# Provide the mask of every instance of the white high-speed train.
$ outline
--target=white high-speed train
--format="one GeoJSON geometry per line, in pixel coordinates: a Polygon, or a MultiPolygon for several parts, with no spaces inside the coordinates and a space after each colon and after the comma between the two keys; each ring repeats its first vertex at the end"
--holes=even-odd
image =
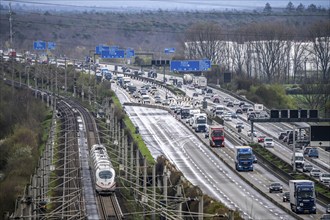
{"type": "Polygon", "coordinates": [[[99,144],[94,144],[96,145],[93,145],[90,151],[90,164],[94,181],[95,187],[96,192],[100,194],[109,194],[115,191],[116,186],[115,177],[115,170],[114,170],[109,157],[106,149],[103,145],[99,144]]]}

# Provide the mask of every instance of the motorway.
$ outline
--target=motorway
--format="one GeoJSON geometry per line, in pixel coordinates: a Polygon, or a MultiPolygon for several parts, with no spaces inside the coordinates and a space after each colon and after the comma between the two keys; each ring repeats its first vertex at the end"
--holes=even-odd
{"type": "MultiPolygon", "coordinates": [[[[198,139],[194,136],[192,132],[170,114],[166,111],[141,107],[136,107],[126,106],[125,110],[135,125],[139,126],[140,132],[146,144],[155,158],[160,155],[165,155],[184,175],[192,184],[197,185],[201,188],[203,192],[220,201],[230,208],[239,210],[244,218],[249,219],[295,219],[268,200],[249,185],[244,182],[237,174],[230,169],[207,147],[198,139]]],[[[129,96],[121,89],[116,89],[120,102],[128,102],[129,96]]],[[[268,173],[264,170],[264,174],[268,173]]]]}
{"type": "MultiPolygon", "coordinates": [[[[172,162],[180,167],[184,164],[187,168],[186,160],[192,160],[193,156],[185,155],[188,153],[187,152],[191,153],[191,147],[187,139],[189,136],[189,140],[193,138],[191,131],[182,136],[183,130],[182,124],[171,127],[167,129],[169,132],[167,136],[165,131],[164,124],[168,125],[172,125],[172,123],[168,124],[173,118],[176,123],[176,119],[169,114],[169,118],[164,119],[166,113],[156,113],[154,109],[143,108],[142,112],[136,109],[142,109],[138,107],[126,107],[126,112],[131,116],[131,120],[139,127],[144,140],[155,158],[161,154],[166,155],[169,160],[173,160],[176,149],[168,149],[164,151],[160,146],[159,142],[166,146],[170,146],[175,145],[175,143],[169,143],[163,140],[175,140],[176,144],[180,146],[182,153],[186,157],[177,157],[180,158],[172,162]],[[155,125],[157,123],[163,126],[158,133],[155,125]],[[153,122],[149,117],[156,117],[153,122]],[[189,151],[187,151],[185,146],[189,146],[189,151]],[[176,130],[179,126],[180,130],[176,130]],[[174,137],[180,137],[177,139],[174,137]],[[150,111],[150,113],[145,113],[150,111]]],[[[268,191],[268,184],[273,181],[282,182],[271,174],[259,165],[256,165],[255,172],[251,173],[242,173],[248,181],[255,185],[265,193],[268,191]]],[[[263,129],[269,132],[266,136],[274,136],[276,140],[278,133],[283,130],[292,129],[292,126],[284,124],[276,125],[275,126],[262,124],[264,125],[256,125],[259,135],[263,129]]],[[[287,162],[290,163],[290,156],[293,152],[290,148],[276,141],[275,143],[275,148],[271,150],[280,157],[287,158],[287,162]]],[[[248,210],[241,202],[237,202],[229,196],[225,195],[228,201],[219,198],[219,200],[225,203],[229,207],[233,206],[241,211],[245,217],[251,217],[252,212],[245,211],[248,210]]],[[[232,119],[234,120],[226,123],[226,129],[232,133],[236,132],[235,127],[236,121],[244,121],[245,127],[242,134],[246,135],[250,125],[247,121],[245,115],[239,116],[238,119],[232,119]]],[[[126,92],[118,89],[117,95],[122,102],[131,102],[132,100],[126,92]]],[[[232,161],[233,165],[233,153],[224,152],[220,149],[217,149],[217,153],[222,157],[232,161]]],[[[320,151],[320,161],[326,161],[329,157],[326,156],[330,153],[324,151],[320,151]]],[[[193,143],[198,143],[197,148],[202,152],[196,153],[196,155],[205,154],[205,150],[198,141],[194,140],[193,143]]],[[[320,215],[302,215],[302,219],[317,219],[320,215]]],[[[273,199],[281,204],[281,194],[272,194],[273,199]]],[[[193,90],[184,89],[188,96],[192,97],[193,90]]],[[[324,211],[324,207],[317,205],[318,213],[322,213],[324,211]]],[[[228,149],[233,149],[233,145],[227,141],[226,145],[228,149]]],[[[288,183],[282,183],[284,187],[284,191],[288,191],[288,183]]],[[[221,98],[228,97],[234,99],[226,94],[219,94],[221,98]]],[[[202,163],[197,160],[192,162],[193,166],[202,163]]],[[[289,209],[289,203],[284,203],[281,205],[288,209],[289,209]]],[[[200,186],[200,184],[196,184],[194,178],[188,179],[193,183],[200,186]]],[[[143,84],[140,82],[134,82],[138,87],[143,84]]],[[[210,179],[214,180],[214,176],[209,177],[205,176],[205,179],[210,179]]],[[[194,172],[190,170],[191,171],[183,172],[185,175],[194,172]]],[[[212,102],[208,101],[209,108],[213,106],[212,102]]],[[[211,170],[204,173],[214,173],[216,170],[211,170]]],[[[210,188],[208,187],[203,191],[210,192],[210,188]]],[[[207,165],[211,157],[207,157],[209,160],[203,163],[207,165]]],[[[209,166],[217,166],[218,162],[217,163],[209,166]]],[[[247,198],[248,194],[241,198],[247,198]]],[[[228,109],[228,110],[235,111],[235,109],[228,109]]],[[[215,183],[208,183],[209,186],[215,183]]],[[[219,194],[213,197],[218,198],[219,194]]],[[[238,182],[243,182],[239,178],[238,182]]],[[[198,99],[202,100],[201,95],[198,99]]],[[[222,163],[221,168],[225,167],[222,163]]],[[[324,166],[328,166],[326,162],[324,166]]],[[[228,170],[224,171],[220,172],[228,172],[228,170]]],[[[215,191],[219,193],[217,188],[215,191]]],[[[256,199],[259,201],[260,197],[256,199]]],[[[251,195],[255,195],[253,192],[251,195]]],[[[231,190],[230,188],[226,190],[231,190]]]]}

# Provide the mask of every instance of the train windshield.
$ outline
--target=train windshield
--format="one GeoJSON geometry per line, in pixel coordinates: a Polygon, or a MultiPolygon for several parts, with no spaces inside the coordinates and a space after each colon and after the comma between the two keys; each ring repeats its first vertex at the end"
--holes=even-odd
{"type": "Polygon", "coordinates": [[[215,137],[222,137],[224,134],[223,130],[215,130],[212,132],[212,136],[215,137]]]}
{"type": "Polygon", "coordinates": [[[112,177],[112,172],[108,171],[102,171],[99,173],[99,177],[102,179],[111,179],[112,177]]]}

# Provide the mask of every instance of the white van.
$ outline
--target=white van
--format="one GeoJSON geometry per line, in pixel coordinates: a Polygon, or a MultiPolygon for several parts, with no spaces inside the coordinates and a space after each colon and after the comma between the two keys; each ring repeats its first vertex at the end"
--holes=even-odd
{"type": "Polygon", "coordinates": [[[141,103],[144,104],[150,104],[151,102],[149,95],[142,95],[141,100],[142,98],[141,103]]]}

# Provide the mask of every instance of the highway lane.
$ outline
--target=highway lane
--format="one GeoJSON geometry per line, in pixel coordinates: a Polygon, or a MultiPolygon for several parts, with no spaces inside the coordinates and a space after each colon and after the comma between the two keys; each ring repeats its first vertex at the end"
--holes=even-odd
{"type": "Polygon", "coordinates": [[[231,208],[238,208],[246,218],[259,219],[291,219],[293,218],[266,199],[250,186],[244,182],[230,169],[213,154],[210,149],[206,147],[183,125],[165,111],[138,107],[127,106],[126,110],[130,115],[134,115],[131,120],[143,131],[143,139],[145,135],[150,143],[150,138],[156,139],[151,143],[157,143],[157,146],[151,146],[152,148],[159,147],[158,152],[162,152],[170,161],[176,165],[179,170],[183,172],[186,178],[191,181],[194,185],[198,185],[204,192],[219,200],[231,208]]]}

